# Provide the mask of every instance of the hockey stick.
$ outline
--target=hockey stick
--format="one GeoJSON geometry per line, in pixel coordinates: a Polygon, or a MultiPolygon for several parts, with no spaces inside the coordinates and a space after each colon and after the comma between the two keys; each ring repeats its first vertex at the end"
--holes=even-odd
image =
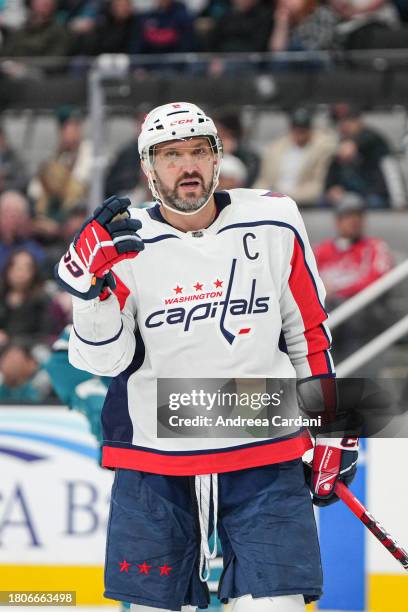
{"type": "MultiPolygon", "coordinates": [[[[390,553],[397,561],[399,561],[406,571],[408,571],[408,553],[389,535],[381,524],[371,515],[367,509],[342,481],[337,481],[334,489],[336,494],[360,520],[390,553]]],[[[311,472],[311,465],[307,463],[305,464],[311,472]]]]}

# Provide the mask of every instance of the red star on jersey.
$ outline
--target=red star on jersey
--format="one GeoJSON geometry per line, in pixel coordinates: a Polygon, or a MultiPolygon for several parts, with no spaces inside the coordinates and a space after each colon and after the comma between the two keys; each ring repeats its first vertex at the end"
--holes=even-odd
{"type": "Polygon", "coordinates": [[[177,285],[177,287],[173,289],[176,293],[177,294],[178,294],[182,293],[182,289],[183,291],[182,287],[181,287],[177,285]]]}
{"type": "Polygon", "coordinates": [[[131,565],[126,560],[122,560],[124,561],[122,562],[117,563],[120,565],[120,573],[124,572],[128,573],[129,569],[131,565]]]}
{"type": "Polygon", "coordinates": [[[167,576],[168,576],[170,572],[173,568],[169,566],[166,564],[162,565],[164,566],[159,566],[160,572],[160,576],[166,575],[167,576]]]}
{"type": "Polygon", "coordinates": [[[222,287],[223,281],[222,281],[218,279],[214,282],[215,287],[218,288],[222,287]]]}
{"type": "Polygon", "coordinates": [[[194,286],[194,287],[196,290],[197,291],[202,291],[203,287],[203,284],[200,284],[198,281],[194,286]]]}
{"type": "Polygon", "coordinates": [[[143,564],[138,564],[139,569],[139,573],[147,574],[148,575],[150,570],[152,566],[151,565],[147,565],[145,561],[144,560],[143,564]]]}

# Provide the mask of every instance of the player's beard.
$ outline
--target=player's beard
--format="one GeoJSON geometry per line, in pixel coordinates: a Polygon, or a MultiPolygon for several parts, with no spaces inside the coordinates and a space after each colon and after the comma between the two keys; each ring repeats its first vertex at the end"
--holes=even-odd
{"type": "Polygon", "coordinates": [[[195,175],[186,176],[179,180],[177,184],[173,189],[166,187],[156,174],[155,180],[156,186],[162,199],[166,205],[177,211],[186,212],[193,212],[202,208],[207,202],[210,199],[212,191],[212,180],[207,184],[205,184],[201,176],[194,174],[195,175]],[[178,186],[180,182],[188,179],[196,179],[200,181],[203,189],[202,195],[194,199],[194,196],[190,197],[180,197],[177,192],[178,186]]]}

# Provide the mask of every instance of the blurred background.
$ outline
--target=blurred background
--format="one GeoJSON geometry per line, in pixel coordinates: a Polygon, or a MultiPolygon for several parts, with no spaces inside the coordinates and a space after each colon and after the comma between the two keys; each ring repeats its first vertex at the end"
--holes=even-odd
{"type": "MultiPolygon", "coordinates": [[[[70,298],[53,281],[53,267],[91,210],[112,194],[129,196],[134,207],[151,206],[151,197],[139,167],[137,135],[145,113],[155,106],[174,100],[194,101],[215,118],[225,149],[219,188],[257,187],[291,195],[299,204],[326,288],[338,375],[408,380],[408,2],[401,0],[0,0],[0,590],[77,589],[79,606],[117,605],[102,599],[102,567],[111,473],[98,467],[100,433],[99,414],[109,382],[73,369],[67,361],[67,340],[71,316],[70,298]]],[[[340,503],[317,514],[326,580],[325,594],[318,609],[381,612],[408,611],[408,577],[340,503]]],[[[407,546],[408,484],[402,476],[407,440],[401,440],[369,439],[363,449],[359,473],[353,488],[378,519],[407,546]]],[[[210,586],[215,593],[221,566],[217,559],[210,586]]]]}

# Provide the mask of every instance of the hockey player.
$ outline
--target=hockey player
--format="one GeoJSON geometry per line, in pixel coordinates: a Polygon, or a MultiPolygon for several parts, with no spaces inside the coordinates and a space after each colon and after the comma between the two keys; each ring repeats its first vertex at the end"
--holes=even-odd
{"type": "MultiPolygon", "coordinates": [[[[104,444],[103,466],[115,469],[106,549],[105,596],[131,602],[133,612],[194,610],[207,607],[208,560],[215,555],[208,547],[208,534],[218,526],[225,566],[219,589],[220,600],[230,602],[232,612],[301,612],[306,602],[318,599],[322,591],[320,556],[310,494],[303,475],[302,454],[313,445],[305,432],[294,428],[289,434],[254,440],[222,438],[158,438],[156,384],[158,378],[280,377],[328,381],[334,377],[322,286],[300,214],[292,199],[262,190],[239,189],[215,193],[223,149],[213,121],[196,105],[180,102],[157,107],[147,115],[138,138],[141,163],[157,205],[147,210],[128,209],[129,200],[112,197],[103,204],[85,224],[58,265],[59,282],[73,294],[74,327],[70,339],[70,363],[98,375],[113,376],[103,411],[104,444]]],[[[317,439],[311,484],[315,503],[332,503],[336,479],[351,480],[355,467],[356,445],[343,448],[340,440],[317,439]]]]}

